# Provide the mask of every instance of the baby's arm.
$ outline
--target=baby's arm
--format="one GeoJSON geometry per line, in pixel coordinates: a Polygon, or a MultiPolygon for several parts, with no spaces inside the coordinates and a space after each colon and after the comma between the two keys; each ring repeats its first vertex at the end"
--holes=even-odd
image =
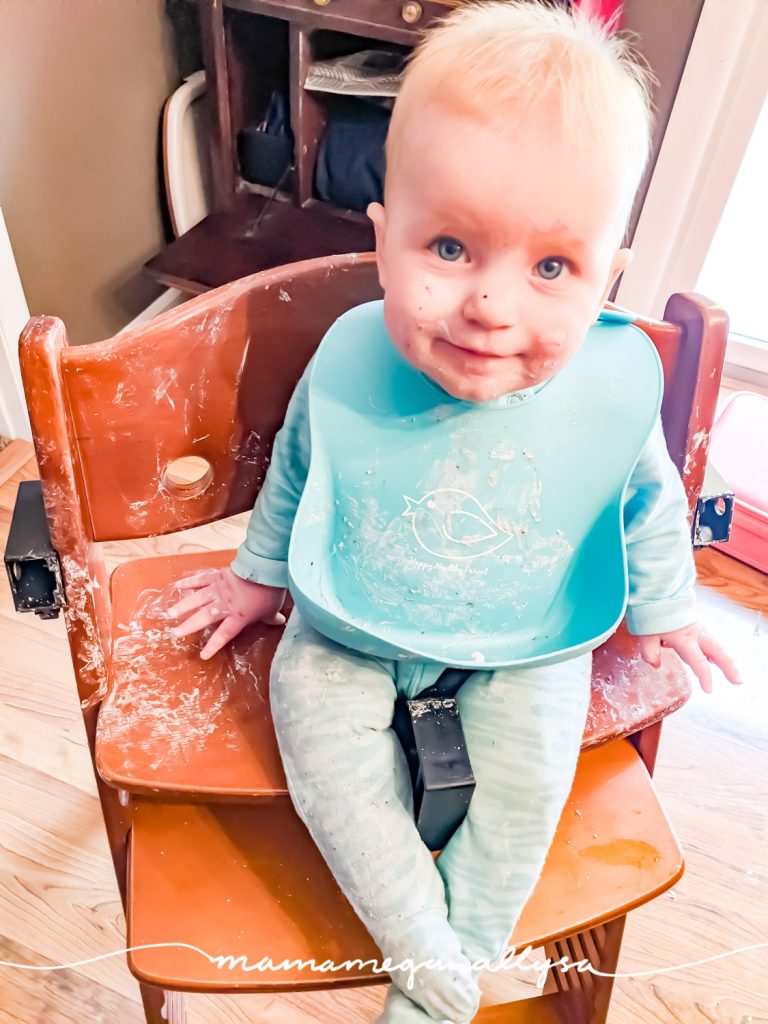
{"type": "Polygon", "coordinates": [[[715,663],[732,683],[740,682],[736,667],[723,649],[698,623],[694,587],[696,577],[687,516],[687,502],[681,480],[667,452],[660,421],[655,428],[639,459],[629,484],[624,516],[629,575],[629,595],[627,622],[630,633],[639,636],[641,654],[646,661],[655,666],[660,663],[660,647],[670,647],[691,667],[706,692],[711,692],[710,662],[715,663]]]}
{"type": "Polygon", "coordinates": [[[219,622],[218,626],[201,651],[202,658],[210,658],[251,622],[262,621],[276,625],[285,622],[280,610],[284,602],[288,578],[287,567],[288,548],[294,518],[307,476],[309,464],[308,395],[309,366],[292,394],[283,426],[275,438],[269,468],[249,521],[245,540],[240,546],[230,567],[219,570],[207,570],[180,582],[180,589],[191,592],[168,610],[171,617],[186,619],[172,631],[178,636],[184,636],[219,622]]]}

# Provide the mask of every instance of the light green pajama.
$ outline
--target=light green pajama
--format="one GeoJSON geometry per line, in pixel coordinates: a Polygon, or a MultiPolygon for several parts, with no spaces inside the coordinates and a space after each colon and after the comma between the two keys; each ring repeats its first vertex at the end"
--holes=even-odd
{"type": "MultiPolygon", "coordinates": [[[[390,727],[396,695],[414,696],[436,681],[445,665],[375,660],[338,645],[311,630],[294,611],[275,658],[271,679],[273,716],[291,796],[336,879],[390,962],[441,960],[451,969],[418,971],[411,991],[406,970],[395,973],[382,1020],[392,1024],[469,1020],[480,998],[471,962],[499,957],[542,867],[574,775],[590,694],[591,655],[544,668],[475,672],[457,697],[477,786],[466,818],[435,864],[413,822],[411,785],[404,755],[390,727]]],[[[626,494],[624,521],[629,577],[628,626],[632,633],[653,633],[679,628],[695,620],[694,573],[682,483],[667,453],[661,426],[658,422],[633,472],[626,494]]],[[[231,569],[244,579],[274,587],[286,587],[288,547],[296,511],[307,479],[310,452],[308,369],[295,391],[273,448],[271,465],[231,569]]]]}
{"type": "Polygon", "coordinates": [[[511,931],[539,875],[572,782],[589,702],[591,655],[543,668],[474,672],[459,692],[458,701],[476,786],[467,817],[435,863],[414,824],[410,778],[399,740],[390,728],[396,696],[413,696],[436,680],[444,665],[378,661],[337,645],[311,629],[294,610],[273,663],[270,701],[291,798],[338,882],[383,953],[391,962],[441,960],[451,968],[416,971],[414,989],[407,990],[408,971],[394,972],[393,981],[413,999],[391,994],[383,1020],[399,1024],[430,1020],[466,1021],[476,1012],[479,994],[471,962],[503,956],[511,931]]]}

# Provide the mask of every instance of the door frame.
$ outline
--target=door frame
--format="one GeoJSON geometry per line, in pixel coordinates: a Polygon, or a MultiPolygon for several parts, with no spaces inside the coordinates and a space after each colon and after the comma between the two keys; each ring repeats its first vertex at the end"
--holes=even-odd
{"type": "MultiPolygon", "coordinates": [[[[632,243],[635,258],[622,277],[616,300],[624,306],[660,318],[668,295],[678,291],[693,292],[768,90],[768,3],[764,0],[705,0],[632,243]]],[[[749,353],[735,342],[729,346],[727,370],[748,358],[749,353]]]]}
{"type": "Polygon", "coordinates": [[[29,318],[29,312],[2,212],[0,207],[0,433],[10,438],[22,438],[31,441],[31,433],[24,396],[18,358],[18,339],[29,318]]]}

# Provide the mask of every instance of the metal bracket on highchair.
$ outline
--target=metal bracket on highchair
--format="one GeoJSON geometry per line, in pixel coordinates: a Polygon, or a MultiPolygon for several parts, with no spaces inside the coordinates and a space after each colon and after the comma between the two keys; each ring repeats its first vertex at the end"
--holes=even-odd
{"type": "Polygon", "coordinates": [[[399,698],[396,702],[392,727],[400,740],[409,766],[414,792],[414,810],[418,832],[426,846],[432,851],[442,849],[465,817],[475,786],[475,782],[462,728],[456,697],[459,688],[471,674],[471,670],[446,669],[434,685],[412,699],[399,698]]]}
{"type": "Polygon", "coordinates": [[[706,467],[704,479],[694,512],[692,533],[694,547],[703,547],[715,543],[724,543],[729,540],[734,508],[735,493],[710,460],[706,467]]]}
{"type": "Polygon", "coordinates": [[[16,498],[4,559],[15,607],[18,612],[32,611],[44,619],[56,618],[66,603],[62,572],[58,553],[53,546],[45,512],[40,480],[20,482],[16,498]]]}

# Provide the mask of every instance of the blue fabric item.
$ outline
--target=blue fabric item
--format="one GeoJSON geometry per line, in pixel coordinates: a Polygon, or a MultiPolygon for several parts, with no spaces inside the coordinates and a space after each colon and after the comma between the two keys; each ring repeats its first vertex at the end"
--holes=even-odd
{"type": "Polygon", "coordinates": [[[293,142],[293,133],[291,128],[289,100],[287,93],[275,91],[271,94],[264,120],[264,132],[270,135],[289,139],[293,142]]]}
{"type": "MultiPolygon", "coordinates": [[[[629,577],[627,619],[630,631],[637,634],[664,632],[693,623],[696,617],[693,587],[695,576],[687,520],[687,506],[682,484],[667,452],[658,417],[629,480],[624,508],[624,525],[629,577]]],[[[308,410],[308,384],[315,357],[297,386],[290,403],[283,428],[276,437],[270,469],[249,523],[246,537],[231,567],[242,578],[282,588],[288,585],[287,559],[293,522],[307,478],[310,449],[308,410]]]]}
{"type": "Polygon", "coordinates": [[[612,320],[595,324],[570,362],[546,385],[478,404],[453,398],[408,363],[393,345],[384,322],[382,301],[357,306],[340,317],[322,340],[309,383],[311,462],[289,549],[289,586],[296,606],[315,629],[337,642],[372,656],[436,661],[463,668],[552,663],[593,649],[613,633],[624,615],[627,591],[622,522],[622,494],[659,411],[662,388],[661,362],[649,338],[635,327],[612,320]]]}
{"type": "Polygon", "coordinates": [[[344,208],[364,212],[370,202],[382,202],[385,165],[384,148],[390,120],[390,111],[363,100],[346,97],[335,97],[327,127],[320,143],[315,173],[315,188],[320,199],[344,208]]]}
{"type": "Polygon", "coordinates": [[[389,1024],[416,1024],[421,1021],[464,1022],[474,1018],[479,994],[476,969],[479,961],[495,961],[506,953],[511,933],[539,877],[573,781],[589,704],[592,657],[590,653],[552,665],[473,672],[456,696],[477,784],[466,817],[434,862],[414,823],[411,779],[402,749],[391,727],[395,697],[412,695],[432,674],[416,664],[370,658],[335,643],[314,631],[294,608],[272,663],[269,700],[291,800],[339,885],[381,951],[381,958],[395,965],[423,965],[411,980],[408,970],[391,970],[391,978],[407,998],[389,997],[382,1021],[389,1024]]]}

